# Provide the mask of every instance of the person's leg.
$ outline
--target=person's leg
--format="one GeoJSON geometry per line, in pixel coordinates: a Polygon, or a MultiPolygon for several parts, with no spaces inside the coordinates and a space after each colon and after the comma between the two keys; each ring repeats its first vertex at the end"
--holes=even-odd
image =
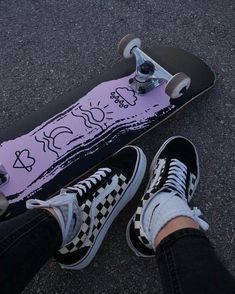
{"type": "Polygon", "coordinates": [[[88,265],[94,257],[114,219],[130,200],[133,198],[143,179],[146,167],[146,157],[140,148],[133,146],[127,146],[112,156],[109,160],[105,162],[105,168],[100,168],[89,177],[77,183],[73,186],[62,189],[60,195],[54,197],[45,201],[34,199],[27,200],[26,206],[31,210],[11,220],[0,223],[0,294],[9,293],[13,294],[21,292],[23,289],[45,262],[54,255],[60,263],[63,268],[76,269],[81,269],[88,265]]]}
{"type": "Polygon", "coordinates": [[[26,203],[27,208],[32,209],[12,219],[0,223],[0,284],[1,294],[6,293],[20,293],[32,278],[48,259],[54,255],[62,246],[72,240],[80,229],[81,225],[81,215],[76,196],[77,195],[63,193],[46,201],[34,199],[28,200],[26,203]]]}
{"type": "Polygon", "coordinates": [[[231,276],[218,259],[209,241],[199,229],[199,226],[206,231],[209,227],[207,223],[200,218],[201,212],[196,208],[190,209],[189,202],[192,198],[199,179],[199,169],[198,156],[195,148],[191,142],[184,138],[180,137],[173,137],[166,141],[157,153],[151,165],[150,178],[147,189],[127,227],[127,243],[137,256],[148,257],[154,257],[157,253],[157,259],[163,283],[164,293],[168,294],[221,293],[233,293],[233,281],[231,276]]]}
{"type": "Polygon", "coordinates": [[[0,284],[1,294],[6,293],[20,293],[32,278],[44,264],[51,257],[63,246],[72,240],[79,231],[81,227],[81,213],[77,198],[75,193],[66,193],[62,190],[60,194],[48,200],[44,201],[36,199],[31,199],[26,202],[26,207],[33,210],[25,211],[25,213],[14,218],[0,223],[0,284]]]}
{"type": "Polygon", "coordinates": [[[0,291],[2,294],[7,293],[20,293],[37,272],[49,258],[53,256],[60,247],[62,242],[62,237],[60,228],[58,223],[51,213],[43,209],[38,209],[36,210],[30,210],[19,216],[7,221],[0,223],[0,291]]]}
{"type": "Polygon", "coordinates": [[[164,293],[174,294],[178,293],[187,294],[185,293],[196,294],[215,294],[220,293],[227,294],[231,294],[235,293],[235,282],[232,276],[223,265],[216,253],[212,245],[203,232],[202,232],[194,227],[198,225],[190,219],[178,217],[168,223],[159,233],[155,239],[156,253],[158,266],[163,286],[164,293]]]}

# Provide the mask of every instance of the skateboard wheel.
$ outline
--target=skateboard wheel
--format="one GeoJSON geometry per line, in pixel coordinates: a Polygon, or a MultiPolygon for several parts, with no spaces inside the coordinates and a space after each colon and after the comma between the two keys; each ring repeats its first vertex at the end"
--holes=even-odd
{"type": "Polygon", "coordinates": [[[5,196],[1,193],[0,194],[0,216],[4,214],[5,213],[7,209],[9,204],[8,201],[5,196]]]}
{"type": "Polygon", "coordinates": [[[184,94],[188,89],[191,83],[191,79],[185,74],[181,72],[176,74],[168,81],[168,82],[166,86],[165,91],[167,95],[174,99],[178,98],[184,94]]]}
{"type": "Polygon", "coordinates": [[[119,54],[123,56],[124,58],[128,58],[132,57],[132,55],[131,50],[135,47],[141,48],[141,40],[139,38],[132,34],[129,34],[127,35],[121,39],[120,43],[119,41],[118,50],[119,54]]]}

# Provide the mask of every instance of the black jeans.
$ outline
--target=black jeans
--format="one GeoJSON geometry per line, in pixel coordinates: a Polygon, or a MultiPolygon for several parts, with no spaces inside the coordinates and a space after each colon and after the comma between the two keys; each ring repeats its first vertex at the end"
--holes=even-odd
{"type": "Polygon", "coordinates": [[[14,218],[0,223],[0,293],[3,294],[7,293],[8,294],[20,293],[41,267],[45,264],[47,260],[53,256],[56,251],[60,248],[62,241],[62,236],[59,225],[53,216],[48,211],[41,209],[32,209],[34,210],[29,210],[25,213],[14,218]]]}
{"type": "Polygon", "coordinates": [[[161,241],[157,249],[156,253],[158,265],[163,285],[164,293],[171,294],[235,294],[235,282],[233,278],[221,262],[218,257],[212,245],[203,232],[195,229],[182,229],[171,234],[161,241]]]}
{"type": "MultiPolygon", "coordinates": [[[[232,277],[219,260],[214,250],[209,241],[202,232],[194,229],[184,229],[175,232],[164,239],[160,244],[157,250],[157,260],[161,276],[165,294],[208,294],[213,293],[234,294],[235,290],[234,281],[232,277]]],[[[27,212],[13,219],[0,223],[0,294],[10,293],[8,294],[20,293],[37,272],[49,258],[51,258],[60,247],[62,240],[61,232],[58,223],[50,213],[45,210],[36,209],[27,211],[27,212]]]]}

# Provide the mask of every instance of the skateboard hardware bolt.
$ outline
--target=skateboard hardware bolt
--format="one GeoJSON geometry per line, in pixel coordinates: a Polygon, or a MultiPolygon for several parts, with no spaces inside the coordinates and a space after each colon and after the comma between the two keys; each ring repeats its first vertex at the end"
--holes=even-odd
{"type": "Polygon", "coordinates": [[[139,69],[142,74],[147,75],[152,75],[154,73],[155,67],[154,69],[154,64],[150,61],[145,61],[144,63],[140,65],[140,69],[139,69]]]}
{"type": "Polygon", "coordinates": [[[145,94],[146,93],[146,89],[142,87],[139,87],[139,94],[145,94]]]}

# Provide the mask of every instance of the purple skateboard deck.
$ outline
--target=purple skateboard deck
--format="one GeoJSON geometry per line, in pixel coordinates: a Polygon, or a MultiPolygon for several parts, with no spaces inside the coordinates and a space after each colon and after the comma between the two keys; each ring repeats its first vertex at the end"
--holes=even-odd
{"type": "Polygon", "coordinates": [[[9,207],[0,220],[7,219],[25,211],[25,201],[30,198],[47,198],[94,166],[119,149],[147,131],[197,96],[209,89],[214,84],[214,76],[208,66],[199,59],[183,50],[165,47],[154,47],[147,53],[161,63],[172,73],[182,71],[188,74],[192,80],[192,85],[189,91],[183,97],[173,101],[165,94],[164,84],[144,95],[138,95],[129,87],[128,82],[134,71],[134,61],[123,61],[112,69],[106,75],[101,76],[85,89],[77,89],[61,98],[59,102],[55,101],[33,117],[25,118],[19,125],[17,129],[12,128],[0,135],[0,161],[6,169],[10,177],[9,182],[0,187],[0,192],[4,194],[9,203],[9,207]],[[179,60],[170,65],[171,58],[179,60]],[[159,58],[154,53],[161,54],[159,58]],[[164,65],[168,61],[169,65],[164,65]]]}

